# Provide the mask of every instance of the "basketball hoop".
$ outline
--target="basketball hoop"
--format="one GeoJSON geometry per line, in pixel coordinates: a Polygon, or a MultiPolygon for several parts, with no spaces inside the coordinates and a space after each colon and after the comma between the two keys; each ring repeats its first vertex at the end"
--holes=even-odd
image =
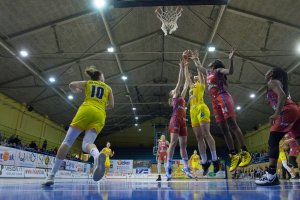
{"type": "Polygon", "coordinates": [[[172,5],[171,7],[165,7],[164,6],[165,10],[163,10],[163,7],[160,7],[155,10],[155,12],[157,16],[157,18],[159,18],[162,23],[162,24],[161,28],[165,35],[165,37],[168,33],[171,34],[178,28],[177,21],[179,17],[180,17],[183,10],[181,7],[176,7],[175,9],[172,5]]]}

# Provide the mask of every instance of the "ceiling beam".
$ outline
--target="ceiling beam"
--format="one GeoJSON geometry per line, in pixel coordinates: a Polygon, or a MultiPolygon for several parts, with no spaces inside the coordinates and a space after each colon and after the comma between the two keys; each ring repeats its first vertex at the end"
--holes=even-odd
{"type": "Polygon", "coordinates": [[[0,38],[0,45],[17,60],[28,70],[35,76],[38,78],[47,85],[60,97],[69,105],[73,108],[76,109],[77,109],[77,106],[76,106],[69,101],[64,94],[63,94],[58,90],[50,85],[49,84],[47,80],[32,66],[27,62],[26,62],[21,58],[20,58],[11,46],[10,44],[0,38]]]}
{"type": "MultiPolygon", "coordinates": [[[[212,32],[210,36],[207,44],[208,44],[212,43],[215,37],[215,36],[217,33],[218,28],[220,24],[226,8],[226,5],[222,5],[220,8],[220,10],[217,18],[213,28],[212,32]]],[[[206,47],[206,51],[204,56],[202,60],[202,64],[205,66],[205,62],[207,57],[208,51],[206,47]]]]}
{"type": "MultiPolygon", "coordinates": [[[[99,56],[103,54],[107,54],[106,49],[102,49],[104,50],[101,50],[92,54],[90,54],[86,56],[76,58],[70,61],[65,62],[55,66],[50,67],[44,70],[43,69],[43,73],[47,73],[64,68],[77,63],[99,56]]],[[[160,34],[158,30],[155,31],[144,35],[138,38],[136,38],[127,42],[119,44],[119,46],[117,47],[121,48],[124,46],[132,45],[160,34]]],[[[33,75],[24,75],[26,76],[19,77],[8,81],[2,82],[1,81],[0,86],[12,83],[19,80],[28,78],[32,76],[33,75]]]]}
{"type": "Polygon", "coordinates": [[[23,30],[15,33],[10,34],[7,36],[7,40],[14,40],[19,38],[47,30],[56,25],[61,25],[74,21],[78,19],[92,15],[96,13],[98,13],[94,10],[87,10],[67,16],[63,18],[48,22],[47,23],[23,30]]]}
{"type": "Polygon", "coordinates": [[[272,22],[277,25],[282,27],[285,28],[291,29],[295,31],[300,32],[300,26],[286,22],[276,19],[272,18],[262,15],[248,11],[236,8],[229,6],[228,5],[226,11],[230,12],[231,13],[236,14],[240,16],[242,16],[253,19],[266,22],[272,22]]]}

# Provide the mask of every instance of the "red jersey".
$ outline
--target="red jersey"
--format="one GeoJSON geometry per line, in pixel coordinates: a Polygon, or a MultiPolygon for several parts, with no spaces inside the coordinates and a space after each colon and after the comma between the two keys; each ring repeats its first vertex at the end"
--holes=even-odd
{"type": "Polygon", "coordinates": [[[227,92],[224,86],[226,81],[225,76],[224,74],[220,73],[213,69],[208,69],[207,72],[207,86],[210,93],[213,98],[214,98],[223,93],[227,93],[227,92]]]}
{"type": "MultiPolygon", "coordinates": [[[[273,90],[269,90],[268,88],[267,93],[267,99],[269,103],[274,110],[276,110],[278,102],[278,96],[273,90]]],[[[291,100],[291,96],[289,95],[288,94],[285,105],[289,104],[293,104],[295,103],[291,100]]],[[[280,84],[282,88],[282,84],[280,82],[280,84]]]]}
{"type": "Polygon", "coordinates": [[[159,153],[163,152],[167,152],[168,147],[169,147],[167,143],[167,141],[163,141],[159,142],[159,149],[158,147],[159,153]]]}
{"type": "MultiPolygon", "coordinates": [[[[299,146],[297,142],[295,141],[297,140],[293,140],[288,143],[288,144],[290,148],[299,148],[299,146]]],[[[288,139],[293,138],[293,134],[294,133],[290,132],[286,134],[288,134],[288,139]]]]}
{"type": "Polygon", "coordinates": [[[180,117],[185,118],[186,118],[185,103],[185,101],[183,97],[179,96],[178,97],[172,98],[172,102],[173,110],[172,116],[180,117]]]}

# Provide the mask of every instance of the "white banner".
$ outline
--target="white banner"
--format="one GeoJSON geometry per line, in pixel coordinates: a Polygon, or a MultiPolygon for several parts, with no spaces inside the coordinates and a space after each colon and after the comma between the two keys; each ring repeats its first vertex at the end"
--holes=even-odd
{"type": "Polygon", "coordinates": [[[15,163],[15,153],[16,149],[0,146],[0,164],[7,165],[14,165],[15,163]]]}
{"type": "Polygon", "coordinates": [[[8,166],[0,165],[0,177],[8,177],[23,178],[24,176],[24,169],[22,167],[8,166]]]}
{"type": "Polygon", "coordinates": [[[110,172],[115,173],[132,173],[133,169],[133,160],[111,160],[111,165],[110,172]]]}
{"type": "Polygon", "coordinates": [[[72,175],[73,178],[82,178],[86,179],[89,178],[88,174],[86,173],[73,172],[72,175]]]}
{"type": "Polygon", "coordinates": [[[48,168],[48,169],[52,168],[53,165],[55,160],[55,157],[50,156],[41,154],[37,154],[37,160],[36,167],[41,168],[48,168]]]}
{"type": "Polygon", "coordinates": [[[59,170],[56,175],[56,177],[61,178],[72,178],[72,172],[68,171],[59,170]]]}
{"type": "Polygon", "coordinates": [[[16,150],[15,153],[15,166],[32,167],[36,167],[37,159],[37,153],[30,152],[28,151],[16,150]]]}
{"type": "Polygon", "coordinates": [[[45,169],[29,168],[24,168],[24,177],[37,178],[45,178],[46,176],[45,169]]]}

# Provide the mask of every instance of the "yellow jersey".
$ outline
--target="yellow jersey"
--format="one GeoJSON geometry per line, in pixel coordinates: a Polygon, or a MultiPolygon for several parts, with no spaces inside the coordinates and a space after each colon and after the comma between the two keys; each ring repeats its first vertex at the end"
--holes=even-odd
{"type": "Polygon", "coordinates": [[[190,96],[190,102],[189,100],[190,106],[190,108],[192,108],[197,105],[204,103],[204,99],[203,99],[205,88],[205,84],[199,83],[200,82],[195,82],[189,92],[190,96]]]}
{"type": "Polygon", "coordinates": [[[99,81],[88,80],[86,84],[85,91],[85,98],[83,103],[81,104],[84,105],[93,106],[103,111],[105,111],[105,108],[107,104],[109,96],[109,94],[111,90],[109,86],[103,82],[99,81]]]}
{"type": "Polygon", "coordinates": [[[199,162],[200,160],[200,158],[198,154],[193,154],[190,159],[192,162],[199,162]]]}
{"type": "Polygon", "coordinates": [[[104,148],[103,148],[102,152],[108,157],[110,157],[112,154],[112,150],[110,148],[106,147],[104,148]]]}

